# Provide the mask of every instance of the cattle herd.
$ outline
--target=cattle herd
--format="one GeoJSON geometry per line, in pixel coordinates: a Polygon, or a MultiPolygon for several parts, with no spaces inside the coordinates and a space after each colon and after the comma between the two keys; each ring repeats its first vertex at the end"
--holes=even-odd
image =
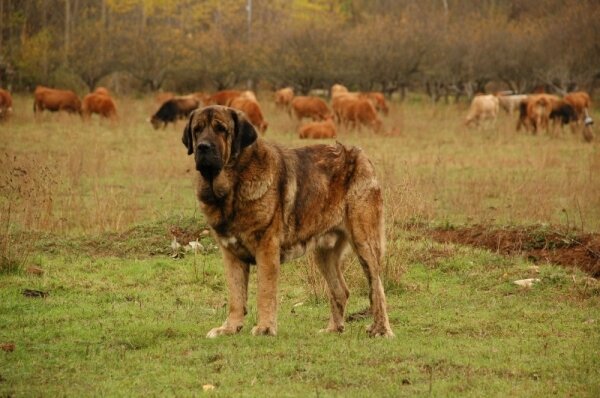
{"type": "MultiPolygon", "coordinates": [[[[274,99],[277,109],[288,113],[289,117],[298,123],[298,137],[304,139],[336,138],[338,128],[359,129],[365,127],[380,133],[383,124],[380,115],[388,115],[388,106],[382,92],[352,92],[342,85],[334,84],[330,90],[330,105],[319,96],[296,96],[292,87],[288,87],[275,91],[274,99]]],[[[573,133],[581,131],[585,140],[589,142],[593,139],[592,120],[589,113],[591,102],[589,94],[580,91],[566,94],[562,97],[544,93],[517,95],[505,92],[475,95],[465,119],[466,126],[481,126],[485,123],[495,123],[501,107],[510,115],[518,114],[516,130],[524,129],[534,134],[544,129],[548,134],[556,134],[557,129],[569,125],[573,133]]],[[[155,129],[188,117],[193,110],[206,105],[224,105],[243,111],[261,134],[265,135],[268,125],[256,96],[252,91],[224,90],[212,94],[198,93],[181,96],[163,93],[156,97],[161,105],[149,120],[155,129]]],[[[73,91],[37,86],[34,92],[33,110],[35,114],[47,110],[53,112],[62,111],[79,114],[85,119],[90,119],[92,113],[111,120],[117,119],[117,107],[109,91],[101,86],[81,99],[73,91]]],[[[0,121],[7,120],[13,112],[12,94],[0,88],[0,121]]]]}
{"type": "Polygon", "coordinates": [[[566,94],[562,97],[544,93],[537,93],[526,95],[515,95],[504,93],[481,95],[476,95],[473,99],[465,121],[466,125],[480,125],[486,121],[495,122],[500,108],[506,111],[509,115],[518,112],[516,130],[520,132],[522,128],[536,135],[541,129],[552,135],[556,135],[558,127],[562,130],[568,124],[574,134],[581,130],[584,139],[589,142],[593,140],[592,119],[589,112],[591,101],[588,93],[580,91],[566,94]]]}

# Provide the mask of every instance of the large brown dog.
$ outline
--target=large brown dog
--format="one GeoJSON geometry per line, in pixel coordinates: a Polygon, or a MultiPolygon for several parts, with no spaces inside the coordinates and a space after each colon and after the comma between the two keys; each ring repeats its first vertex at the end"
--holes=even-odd
{"type": "Polygon", "coordinates": [[[380,275],[384,245],[382,192],[376,180],[372,164],[360,149],[339,144],[310,146],[296,149],[287,149],[258,138],[256,130],[242,112],[223,106],[212,106],[193,111],[185,129],[182,140],[190,155],[194,154],[199,175],[197,193],[201,208],[222,251],[229,294],[229,315],[223,325],[213,329],[206,336],[210,338],[241,331],[246,310],[249,269],[251,264],[257,264],[258,286],[258,323],[252,330],[252,335],[277,335],[277,284],[280,264],[315,248],[316,261],[327,282],[330,292],[331,315],[326,332],[343,332],[345,309],[349,294],[340,266],[343,254],[350,243],[358,257],[370,284],[370,301],[374,321],[367,331],[372,336],[393,336],[388,319],[384,291],[380,275]]]}

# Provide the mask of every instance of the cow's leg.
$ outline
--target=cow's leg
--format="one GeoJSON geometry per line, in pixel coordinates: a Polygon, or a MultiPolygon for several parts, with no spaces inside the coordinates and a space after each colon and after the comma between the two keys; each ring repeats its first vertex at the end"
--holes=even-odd
{"type": "Polygon", "coordinates": [[[243,325],[244,317],[247,312],[246,308],[247,300],[249,273],[249,265],[236,257],[226,249],[222,249],[224,261],[226,279],[229,293],[228,301],[229,311],[228,317],[222,326],[213,329],[208,332],[207,337],[212,338],[222,335],[228,335],[237,333],[242,329],[243,325]]]}
{"type": "Polygon", "coordinates": [[[348,241],[346,236],[341,234],[334,236],[326,236],[321,239],[315,251],[315,260],[328,285],[331,310],[331,314],[328,326],[322,331],[329,332],[340,332],[344,331],[344,320],[346,304],[350,294],[341,269],[341,262],[344,252],[348,245],[348,241]]]}

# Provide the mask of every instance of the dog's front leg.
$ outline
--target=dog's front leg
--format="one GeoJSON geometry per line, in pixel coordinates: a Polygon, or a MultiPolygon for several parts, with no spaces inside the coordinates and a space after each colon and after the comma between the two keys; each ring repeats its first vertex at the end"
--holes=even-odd
{"type": "Polygon", "coordinates": [[[247,311],[246,309],[249,274],[249,264],[245,263],[240,260],[227,250],[223,249],[223,255],[226,279],[229,293],[228,301],[229,311],[228,317],[222,326],[210,330],[207,335],[208,338],[214,338],[223,335],[230,335],[239,332],[243,326],[244,317],[247,311]]]}
{"type": "Polygon", "coordinates": [[[261,335],[268,335],[275,336],[277,333],[277,288],[278,276],[280,265],[280,251],[279,242],[275,239],[264,239],[262,243],[259,247],[256,254],[258,283],[257,301],[258,313],[258,320],[257,324],[252,330],[252,334],[256,336],[261,335]]]}

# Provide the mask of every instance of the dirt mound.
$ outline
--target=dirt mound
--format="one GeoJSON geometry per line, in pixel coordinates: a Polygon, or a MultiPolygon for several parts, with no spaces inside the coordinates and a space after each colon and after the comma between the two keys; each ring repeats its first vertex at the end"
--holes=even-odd
{"type": "Polygon", "coordinates": [[[594,277],[600,277],[600,234],[576,234],[572,232],[564,233],[557,230],[541,229],[537,227],[498,229],[491,229],[485,226],[470,226],[470,227],[447,229],[434,229],[427,231],[427,235],[434,240],[443,243],[449,242],[485,248],[503,254],[518,254],[527,256],[531,261],[538,262],[545,261],[564,266],[577,267],[589,273],[594,277]]]}

